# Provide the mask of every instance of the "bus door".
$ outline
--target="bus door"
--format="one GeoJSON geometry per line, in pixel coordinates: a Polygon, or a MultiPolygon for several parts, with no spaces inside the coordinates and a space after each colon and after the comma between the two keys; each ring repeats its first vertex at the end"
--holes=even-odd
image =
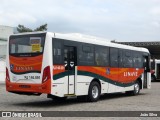
{"type": "Polygon", "coordinates": [[[143,84],[143,88],[150,88],[151,80],[150,66],[149,58],[150,60],[149,56],[143,56],[143,60],[144,70],[144,74],[143,78],[144,78],[143,84]]]}
{"type": "Polygon", "coordinates": [[[156,74],[157,79],[160,79],[160,63],[157,63],[156,66],[157,69],[154,71],[156,71],[155,75],[156,74]]]}
{"type": "Polygon", "coordinates": [[[66,70],[68,74],[68,79],[67,81],[68,85],[67,83],[68,89],[68,94],[75,94],[75,74],[76,76],[75,67],[77,63],[76,54],[77,49],[76,51],[76,47],[70,46],[64,46],[64,58],[65,70],[66,70]]]}

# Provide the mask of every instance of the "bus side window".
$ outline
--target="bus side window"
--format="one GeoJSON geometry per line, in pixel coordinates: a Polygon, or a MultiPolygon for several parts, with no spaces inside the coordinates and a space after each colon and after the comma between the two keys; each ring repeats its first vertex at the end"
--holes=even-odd
{"type": "Polygon", "coordinates": [[[119,49],[119,67],[122,68],[124,67],[124,61],[123,58],[124,60],[124,55],[123,55],[125,50],[121,49],[119,49]]]}
{"type": "Polygon", "coordinates": [[[113,67],[118,67],[118,49],[116,48],[110,48],[110,66],[113,67]]]}
{"type": "Polygon", "coordinates": [[[139,52],[134,52],[133,55],[133,64],[135,68],[142,68],[143,67],[142,60],[142,54],[138,53],[139,52]]]}
{"type": "Polygon", "coordinates": [[[78,58],[79,64],[80,65],[94,65],[94,46],[92,45],[83,44],[79,46],[78,58]]]}
{"type": "Polygon", "coordinates": [[[62,44],[60,40],[55,39],[54,38],[52,43],[53,45],[52,44],[53,50],[53,63],[56,64],[63,64],[62,53],[62,44]]]}
{"type": "Polygon", "coordinates": [[[95,51],[95,62],[97,66],[109,66],[109,48],[107,48],[96,46],[95,51]]]}
{"type": "Polygon", "coordinates": [[[133,59],[132,55],[132,51],[128,50],[125,50],[124,55],[124,59],[123,64],[124,62],[124,67],[129,68],[133,67],[133,61],[132,57],[133,59]]]}

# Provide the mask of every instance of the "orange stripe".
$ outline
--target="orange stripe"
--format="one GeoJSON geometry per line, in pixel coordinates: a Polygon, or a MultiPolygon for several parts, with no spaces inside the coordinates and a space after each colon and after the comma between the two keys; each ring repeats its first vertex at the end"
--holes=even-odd
{"type": "MultiPolygon", "coordinates": [[[[135,70],[137,69],[135,68],[118,68],[103,67],[86,66],[78,66],[77,69],[78,67],[78,71],[83,71],[90,72],[96,74],[97,74],[104,77],[117,82],[125,83],[129,83],[135,81],[144,71],[144,69],[143,68],[135,70]],[[125,77],[124,72],[128,72],[132,73],[133,72],[137,72],[137,75],[135,76],[126,76],[125,77]],[[107,70],[108,68],[110,69],[110,73],[108,74],[107,75],[107,70]]],[[[60,73],[65,72],[65,69],[54,69],[53,71],[53,75],[59,74],[60,73]]],[[[64,65],[58,65],[54,65],[54,67],[58,67],[59,66],[59,67],[63,66],[64,68],[64,65]]]]}
{"type": "Polygon", "coordinates": [[[33,67],[33,70],[36,71],[41,71],[42,63],[43,55],[38,55],[40,56],[30,57],[17,57],[9,56],[10,64],[12,64],[14,66],[12,70],[14,72],[19,72],[19,73],[23,72],[27,72],[27,70],[17,70],[14,68],[19,67],[33,67]]]}
{"type": "Polygon", "coordinates": [[[101,76],[105,77],[114,81],[120,82],[127,83],[134,81],[142,74],[144,70],[142,69],[135,70],[137,69],[135,68],[118,68],[102,67],[98,67],[82,66],[78,66],[78,70],[85,71],[100,75],[101,76]],[[131,72],[129,73],[133,72],[137,72],[137,76],[124,76],[124,72],[131,72]],[[110,74],[107,74],[107,68],[111,69],[110,70],[110,74]]]}
{"type": "Polygon", "coordinates": [[[53,75],[59,74],[60,73],[65,72],[65,66],[63,65],[53,65],[53,75]]]}

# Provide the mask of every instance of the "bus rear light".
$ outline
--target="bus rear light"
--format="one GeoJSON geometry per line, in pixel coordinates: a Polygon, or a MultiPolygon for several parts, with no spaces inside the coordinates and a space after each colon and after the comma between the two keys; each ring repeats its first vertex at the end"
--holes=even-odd
{"type": "Polygon", "coordinates": [[[42,80],[42,84],[43,83],[50,79],[51,78],[50,71],[50,66],[46,66],[48,67],[44,68],[42,80]]]}
{"type": "Polygon", "coordinates": [[[9,72],[6,66],[6,81],[10,81],[9,72]]]}

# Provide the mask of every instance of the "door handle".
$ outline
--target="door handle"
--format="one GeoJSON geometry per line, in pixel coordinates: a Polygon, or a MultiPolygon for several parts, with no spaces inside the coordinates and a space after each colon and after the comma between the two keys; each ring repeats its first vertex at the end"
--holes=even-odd
{"type": "Polygon", "coordinates": [[[64,61],[64,64],[66,68],[67,66],[67,61],[64,61]]]}
{"type": "Polygon", "coordinates": [[[74,62],[70,62],[70,66],[73,67],[74,66],[74,62]]]}

